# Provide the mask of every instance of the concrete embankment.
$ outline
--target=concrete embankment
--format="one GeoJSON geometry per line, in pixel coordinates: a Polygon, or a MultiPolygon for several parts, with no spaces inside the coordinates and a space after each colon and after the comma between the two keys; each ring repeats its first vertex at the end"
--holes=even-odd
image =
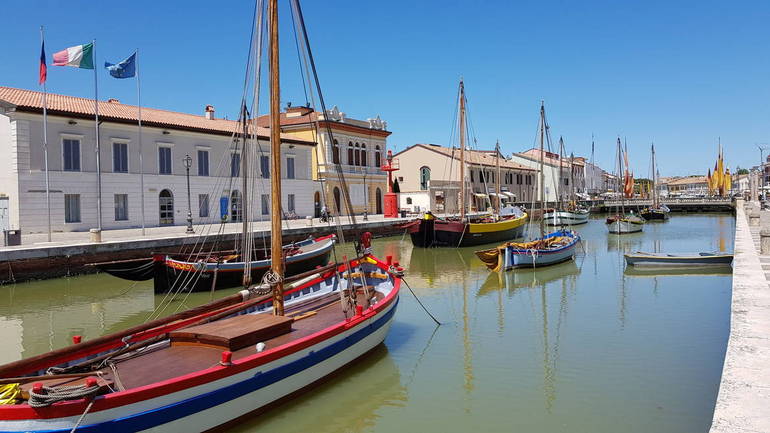
{"type": "MultiPolygon", "coordinates": [[[[148,229],[145,237],[137,233],[137,229],[104,231],[102,235],[103,242],[93,243],[88,240],[89,233],[72,233],[62,234],[51,243],[39,243],[15,247],[0,248],[0,283],[50,278],[82,273],[94,272],[95,268],[86,265],[90,263],[147,257],[154,252],[171,252],[190,251],[196,242],[199,251],[207,251],[216,245],[218,249],[231,249],[234,241],[240,237],[239,224],[228,224],[222,231],[212,227],[205,235],[186,235],[185,228],[180,226],[148,229]]],[[[385,219],[379,216],[363,222],[359,216],[356,229],[349,222],[341,226],[347,241],[353,241],[352,236],[367,230],[377,237],[404,233],[399,226],[409,219],[385,219]]],[[[286,221],[283,235],[285,243],[305,239],[309,236],[321,236],[337,232],[336,225],[321,224],[317,219],[310,222],[303,220],[286,221]]],[[[268,223],[255,223],[255,238],[260,239],[264,236],[269,247],[270,233],[268,223]]],[[[206,233],[207,227],[197,226],[196,233],[206,233]]]]}
{"type": "Polygon", "coordinates": [[[751,227],[740,201],[736,208],[736,230],[734,252],[730,332],[719,391],[710,431],[714,433],[733,432],[770,432],[770,286],[763,265],[770,267],[770,256],[759,256],[759,227],[751,227]]]}

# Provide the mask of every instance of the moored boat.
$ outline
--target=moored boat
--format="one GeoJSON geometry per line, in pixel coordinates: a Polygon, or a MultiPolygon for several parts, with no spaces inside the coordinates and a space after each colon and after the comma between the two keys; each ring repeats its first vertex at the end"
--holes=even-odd
{"type": "Polygon", "coordinates": [[[640,215],[647,221],[653,220],[662,221],[668,220],[670,215],[670,209],[664,204],[660,203],[657,181],[658,177],[658,173],[656,167],[656,157],[654,145],[652,143],[651,148],[652,171],[653,175],[652,184],[652,205],[640,211],[640,215]]]}
{"type": "Polygon", "coordinates": [[[637,233],[643,231],[644,220],[638,216],[630,215],[622,216],[618,215],[618,216],[607,218],[607,228],[609,233],[614,234],[624,234],[637,233]]]}
{"type": "Polygon", "coordinates": [[[678,268],[685,267],[731,266],[734,254],[722,252],[705,252],[683,253],[661,253],[637,252],[623,255],[628,265],[633,266],[668,267],[678,268]]]}
{"type": "Polygon", "coordinates": [[[589,214],[588,210],[584,209],[579,209],[574,211],[564,210],[555,210],[550,212],[546,212],[544,216],[545,224],[551,226],[574,225],[584,224],[588,222],[589,214]]]}
{"type": "Polygon", "coordinates": [[[617,172],[619,173],[624,171],[624,159],[625,161],[625,171],[622,191],[619,184],[616,188],[620,194],[621,200],[620,206],[616,215],[609,216],[606,220],[607,229],[610,234],[622,234],[637,233],[642,231],[644,226],[645,220],[632,212],[626,214],[625,205],[625,199],[633,197],[633,174],[629,173],[627,153],[624,154],[620,139],[618,136],[617,143],[617,155],[618,159],[617,172]]]}
{"type": "Polygon", "coordinates": [[[562,229],[549,233],[542,237],[529,242],[510,242],[492,249],[476,252],[477,257],[485,263],[490,270],[497,271],[504,271],[524,267],[540,267],[565,262],[574,258],[576,247],[581,238],[577,233],[571,230],[562,229]]]}
{"type": "MultiPolygon", "coordinates": [[[[220,255],[207,254],[202,257],[182,258],[164,254],[157,254],[153,256],[154,263],[153,279],[155,293],[164,293],[173,287],[182,287],[187,291],[204,291],[232,287],[236,287],[241,284],[244,271],[247,267],[238,254],[220,255]]],[[[336,239],[335,234],[318,238],[309,238],[303,241],[286,245],[283,248],[286,275],[295,275],[327,264],[336,239]]],[[[258,281],[271,267],[272,263],[269,250],[259,250],[262,256],[250,262],[248,268],[252,281],[258,281]]]]}

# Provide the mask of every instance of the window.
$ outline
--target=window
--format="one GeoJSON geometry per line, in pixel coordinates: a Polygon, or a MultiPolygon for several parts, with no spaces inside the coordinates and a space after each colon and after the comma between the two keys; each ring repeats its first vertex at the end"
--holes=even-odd
{"type": "Polygon", "coordinates": [[[332,159],[334,164],[340,164],[340,152],[338,140],[335,139],[333,143],[332,154],[332,159]]]}
{"type": "Polygon", "coordinates": [[[286,178],[289,179],[295,179],[295,158],[292,156],[287,156],[286,161],[286,178]]]}
{"type": "Polygon", "coordinates": [[[238,177],[240,172],[240,166],[241,162],[240,155],[239,153],[232,153],[231,156],[231,177],[238,177]]]}
{"type": "Polygon", "coordinates": [[[350,142],[348,144],[348,163],[349,165],[353,165],[354,163],[354,156],[353,144],[354,143],[350,142]]]}
{"type": "Polygon", "coordinates": [[[198,194],[199,213],[199,217],[204,218],[209,217],[209,198],[208,194],[198,194]]]}
{"type": "Polygon", "coordinates": [[[81,222],[80,203],[80,194],[64,194],[65,214],[65,223],[77,223],[81,222]]]}
{"type": "Polygon", "coordinates": [[[231,193],[231,197],[230,201],[231,207],[230,211],[231,221],[234,222],[242,221],[243,216],[242,213],[242,204],[241,195],[238,190],[233,190],[231,193]]]}
{"type": "Polygon", "coordinates": [[[353,165],[359,166],[361,165],[359,143],[356,143],[355,146],[355,161],[354,159],[355,164],[353,165]]]}
{"type": "Polygon", "coordinates": [[[412,203],[412,199],[411,197],[407,197],[406,199],[406,203],[407,205],[411,205],[412,203]]]}
{"type": "Polygon", "coordinates": [[[270,161],[269,156],[263,155],[261,155],[260,158],[261,178],[269,178],[270,176],[270,161]]]}
{"type": "Polygon", "coordinates": [[[423,190],[427,190],[429,189],[430,179],[430,168],[426,166],[424,166],[420,168],[420,189],[423,190]]]}
{"type": "Polygon", "coordinates": [[[173,225],[174,221],[174,200],[172,192],[167,189],[163,189],[159,194],[159,225],[173,225]]]}
{"type": "Polygon", "coordinates": [[[376,145],[375,148],[375,166],[380,168],[381,164],[380,146],[376,145]]]}
{"type": "Polygon", "coordinates": [[[366,149],[366,145],[362,143],[361,148],[362,146],[361,153],[361,165],[364,166],[368,166],[367,155],[366,149]]]}
{"type": "Polygon", "coordinates": [[[120,173],[128,173],[128,144],[126,143],[115,142],[113,145],[113,172],[120,173]]]}
{"type": "Polygon", "coordinates": [[[63,139],[63,167],[64,171],[81,171],[80,162],[80,139],[63,139]]]}
{"type": "Polygon", "coordinates": [[[474,182],[474,174],[473,170],[470,170],[470,181],[473,182],[474,182]]]}
{"type": "Polygon", "coordinates": [[[198,176],[209,176],[209,152],[205,150],[197,150],[198,166],[198,176]]]}
{"type": "Polygon", "coordinates": [[[261,211],[262,215],[269,215],[270,211],[270,207],[269,196],[266,194],[262,194],[261,197],[261,211]]]}
{"type": "Polygon", "coordinates": [[[287,206],[289,212],[295,212],[295,194],[288,194],[287,206]]]}
{"type": "Polygon", "coordinates": [[[158,152],[159,174],[163,175],[167,175],[172,174],[171,151],[171,147],[159,147],[158,152]]]}
{"type": "Polygon", "coordinates": [[[128,194],[114,194],[115,217],[115,221],[128,221],[128,194]]]}

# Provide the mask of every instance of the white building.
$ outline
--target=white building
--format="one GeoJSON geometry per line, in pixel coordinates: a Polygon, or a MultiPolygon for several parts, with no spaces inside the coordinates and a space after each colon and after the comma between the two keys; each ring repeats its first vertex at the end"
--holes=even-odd
{"type": "MultiPolygon", "coordinates": [[[[142,225],[141,195],[144,196],[144,222],[147,227],[186,224],[188,210],[185,156],[191,156],[190,187],[193,223],[217,222],[224,215],[230,221],[240,219],[241,179],[230,176],[239,172],[240,148],[232,138],[238,124],[234,121],[216,118],[213,106],[206,106],[205,115],[194,115],[142,107],[142,133],[140,149],[137,120],[138,108],[111,100],[99,103],[102,229],[138,227],[142,225]],[[144,189],[139,188],[143,177],[144,189]],[[143,161],[140,169],[140,150],[143,161]]],[[[62,95],[48,94],[48,162],[50,178],[50,201],[52,231],[80,231],[98,227],[96,148],[93,100],[62,95]]],[[[47,230],[43,135],[42,93],[0,86],[0,193],[7,200],[8,214],[6,225],[26,233],[39,233],[47,230]]],[[[312,179],[314,142],[282,135],[282,204],[285,212],[294,212],[300,216],[313,214],[313,196],[320,188],[312,179]]],[[[253,192],[257,207],[253,220],[269,219],[269,130],[258,128],[259,147],[255,166],[248,169],[257,177],[253,192]]]]}

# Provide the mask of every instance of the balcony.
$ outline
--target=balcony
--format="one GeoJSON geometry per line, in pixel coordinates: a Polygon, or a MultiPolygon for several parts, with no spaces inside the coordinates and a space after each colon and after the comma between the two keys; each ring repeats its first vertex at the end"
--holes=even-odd
{"type": "MultiPolygon", "coordinates": [[[[384,176],[387,174],[379,167],[365,166],[357,166],[342,164],[341,166],[342,172],[346,174],[371,175],[377,175],[384,176]]],[[[333,173],[337,173],[338,166],[335,164],[319,164],[319,172],[333,173]]]]}

